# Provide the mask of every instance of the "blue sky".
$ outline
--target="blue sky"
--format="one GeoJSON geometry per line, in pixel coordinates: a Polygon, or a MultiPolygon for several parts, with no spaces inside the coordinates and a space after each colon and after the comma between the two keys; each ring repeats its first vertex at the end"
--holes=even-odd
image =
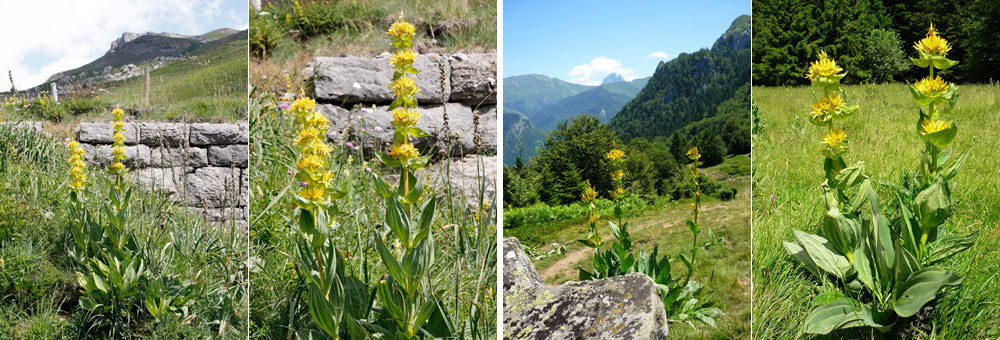
{"type": "Polygon", "coordinates": [[[11,70],[18,89],[24,89],[39,85],[54,73],[76,68],[86,64],[101,56],[109,49],[111,42],[121,36],[123,32],[164,32],[194,35],[225,27],[242,30],[248,27],[248,2],[244,0],[182,0],[160,1],[110,0],[53,0],[49,1],[3,1],[3,9],[0,15],[0,31],[21,33],[5,35],[0,53],[0,70],[4,75],[0,87],[4,91],[8,90],[7,70],[11,70]]]}
{"type": "Polygon", "coordinates": [[[709,47],[739,15],[751,13],[751,0],[645,1],[598,1],[592,0],[570,1],[506,0],[503,7],[503,77],[527,74],[541,74],[580,84],[597,84],[609,73],[623,73],[627,79],[651,76],[659,60],[669,60],[684,52],[692,52],[709,47]]]}

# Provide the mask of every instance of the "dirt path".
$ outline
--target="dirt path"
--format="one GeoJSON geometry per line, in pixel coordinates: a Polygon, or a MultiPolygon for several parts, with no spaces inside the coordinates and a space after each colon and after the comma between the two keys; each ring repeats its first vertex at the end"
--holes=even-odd
{"type": "MultiPolygon", "coordinates": [[[[565,276],[576,277],[577,270],[576,265],[582,260],[592,255],[593,251],[590,247],[582,247],[568,253],[562,258],[542,270],[540,274],[545,281],[558,276],[565,276]]],[[[674,219],[667,221],[654,219],[645,221],[636,225],[629,229],[630,234],[643,230],[654,224],[664,224],[664,229],[670,228],[683,224],[684,220],[689,217],[686,215],[674,215],[674,219]]],[[[704,207],[701,211],[709,211],[719,209],[723,209],[729,207],[733,201],[721,203],[710,207],[704,207]]],[[[614,236],[605,230],[602,238],[605,242],[611,240],[614,236]]]]}

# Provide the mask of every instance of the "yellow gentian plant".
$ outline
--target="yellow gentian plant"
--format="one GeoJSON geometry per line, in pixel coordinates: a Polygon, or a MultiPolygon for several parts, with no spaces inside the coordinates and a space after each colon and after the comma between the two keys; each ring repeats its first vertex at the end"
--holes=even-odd
{"type": "Polygon", "coordinates": [[[894,186],[900,216],[888,217],[882,214],[882,204],[860,162],[847,166],[842,157],[847,148],[847,134],[832,125],[843,105],[838,94],[840,78],[846,74],[824,53],[820,53],[820,60],[812,64],[808,76],[815,85],[824,89],[824,97],[814,105],[810,120],[829,129],[823,140],[826,178],[821,187],[826,210],[820,224],[821,234],[814,234],[792,229],[794,242],[783,242],[786,251],[822,284],[830,286],[812,302],[818,306],[805,319],[802,332],[810,334],[827,334],[834,330],[855,327],[870,327],[882,332],[890,332],[898,319],[915,315],[944,288],[961,284],[962,275],[931,265],[972,246],[977,235],[945,235],[945,221],[950,215],[950,190],[947,183],[964,161],[967,153],[945,167],[939,167],[948,157],[939,151],[955,136],[955,124],[940,119],[937,105],[954,102],[955,87],[934,76],[934,69],[948,68],[958,63],[943,57],[951,47],[931,26],[926,38],[915,45],[920,57],[911,59],[917,66],[930,68],[930,76],[910,86],[918,105],[929,107],[926,112],[921,109],[917,129],[926,146],[918,181],[906,175],[902,186],[894,186]]]}

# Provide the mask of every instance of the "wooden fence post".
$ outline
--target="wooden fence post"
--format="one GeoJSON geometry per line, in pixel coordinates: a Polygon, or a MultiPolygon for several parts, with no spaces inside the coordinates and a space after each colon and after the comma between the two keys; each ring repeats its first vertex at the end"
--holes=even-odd
{"type": "Polygon", "coordinates": [[[59,99],[58,98],[57,84],[54,82],[51,83],[51,87],[52,97],[54,102],[58,103],[59,99]]]}
{"type": "Polygon", "coordinates": [[[150,73],[148,68],[147,67],[144,71],[145,84],[144,89],[144,95],[143,99],[144,105],[148,107],[149,106],[150,84],[150,73]]]}

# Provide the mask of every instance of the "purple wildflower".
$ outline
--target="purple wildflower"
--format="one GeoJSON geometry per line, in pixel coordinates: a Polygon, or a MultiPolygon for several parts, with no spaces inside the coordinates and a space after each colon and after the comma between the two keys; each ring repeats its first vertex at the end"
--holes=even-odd
{"type": "Polygon", "coordinates": [[[447,151],[443,148],[440,148],[438,152],[442,154],[446,152],[447,151]]]}
{"type": "Polygon", "coordinates": [[[384,129],[380,126],[375,126],[374,130],[377,132],[382,132],[384,129]]]}
{"type": "Polygon", "coordinates": [[[290,104],[287,102],[282,102],[279,106],[280,109],[286,109],[290,108],[290,104]]]}
{"type": "Polygon", "coordinates": [[[352,148],[354,146],[353,143],[349,142],[346,142],[345,145],[350,148],[352,148]]]}
{"type": "Polygon", "coordinates": [[[770,200],[773,201],[775,200],[775,195],[773,194],[770,195],[770,200]]]}
{"type": "Polygon", "coordinates": [[[299,185],[303,187],[307,187],[308,185],[309,184],[303,181],[302,181],[298,183],[300,184],[299,185]]]}

